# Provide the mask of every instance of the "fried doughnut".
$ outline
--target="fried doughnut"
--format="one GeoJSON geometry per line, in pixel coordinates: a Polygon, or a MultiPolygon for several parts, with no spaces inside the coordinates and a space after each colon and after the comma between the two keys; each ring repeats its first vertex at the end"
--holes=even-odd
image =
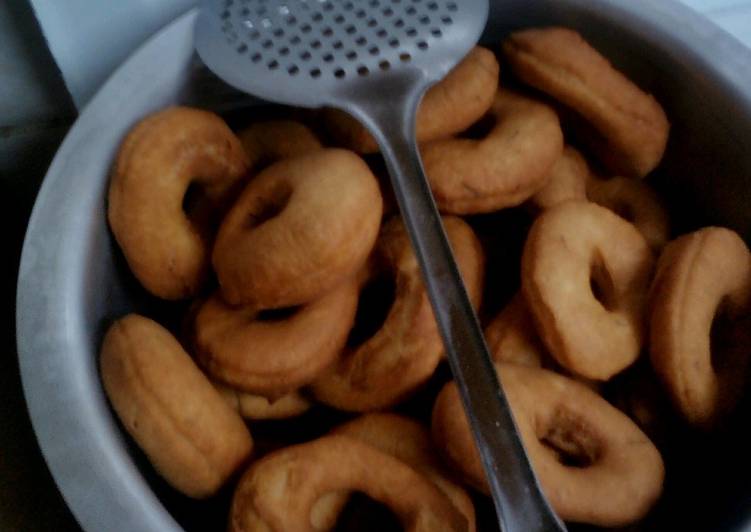
{"type": "Polygon", "coordinates": [[[225,399],[243,418],[253,420],[284,419],[298,416],[309,410],[313,403],[298,391],[294,391],[276,398],[270,399],[260,395],[246,393],[218,382],[213,382],[215,387],[225,399]]]}
{"type": "MultiPolygon", "coordinates": [[[[496,367],[526,449],[547,499],[561,518],[567,521],[587,523],[608,527],[625,525],[643,517],[658,498],[662,490],[664,475],[663,459],[653,444],[630,419],[584,385],[550,371],[513,364],[497,364],[496,367]]],[[[485,493],[489,492],[485,476],[456,387],[452,381],[442,390],[436,401],[433,413],[433,438],[451,464],[459,470],[471,484],[485,493]]]]}
{"type": "MultiPolygon", "coordinates": [[[[345,349],[335,364],[313,383],[311,389],[316,399],[335,408],[350,411],[368,411],[386,408],[399,402],[426,382],[434,372],[442,357],[443,345],[423,283],[419,267],[406,231],[400,219],[395,218],[384,224],[375,252],[384,267],[395,276],[396,296],[383,325],[373,336],[357,347],[345,349]]],[[[484,266],[484,257],[480,243],[470,227],[458,217],[444,217],[443,223],[471,299],[475,305],[479,305],[482,289],[484,266]]]]}
{"type": "Polygon", "coordinates": [[[108,220],[113,233],[134,275],[149,292],[164,299],[176,300],[195,295],[209,270],[210,244],[213,237],[212,217],[204,212],[195,216],[188,215],[184,207],[189,189],[204,197],[210,211],[221,211],[248,169],[248,159],[239,141],[220,117],[205,111],[182,107],[173,107],[149,116],[137,124],[128,134],[120,147],[110,183],[108,197],[108,220]]]}
{"type": "Polygon", "coordinates": [[[438,206],[444,212],[462,214],[489,212],[520,204],[543,187],[548,181],[550,171],[563,150],[563,138],[557,114],[544,104],[508,90],[503,89],[497,92],[488,113],[493,125],[486,136],[480,139],[454,138],[439,140],[424,144],[421,148],[422,161],[438,206]]]}
{"type": "Polygon", "coordinates": [[[638,356],[644,341],[646,301],[654,260],[647,242],[634,226],[608,210],[593,203],[569,201],[545,211],[537,218],[529,233],[522,256],[522,288],[539,333],[550,353],[563,367],[576,374],[590,379],[607,380],[633,363],[638,356]]]}
{"type": "Polygon", "coordinates": [[[228,528],[230,532],[270,531],[277,532],[291,531],[302,532],[314,530],[311,520],[311,508],[322,495],[338,490],[359,491],[389,507],[399,519],[406,532],[467,531],[467,521],[446,496],[433,483],[401,461],[367,444],[346,436],[331,435],[303,444],[285,448],[266,456],[254,464],[242,477],[233,497],[228,528]]]}
{"type": "Polygon", "coordinates": [[[273,398],[292,392],[312,381],[333,362],[343,347],[354,321],[358,297],[357,283],[350,279],[331,292],[297,309],[290,317],[259,319],[259,310],[251,306],[235,307],[226,304],[217,293],[198,310],[195,318],[194,339],[196,357],[202,367],[215,379],[241,391],[273,398]]]}
{"type": "MultiPolygon", "coordinates": [[[[466,129],[483,116],[490,106],[498,86],[499,66],[494,54],[490,50],[477,46],[444,78],[426,92],[418,109],[416,119],[416,138],[418,142],[425,142],[449,136],[466,129]]],[[[375,153],[379,150],[377,143],[364,126],[348,114],[336,109],[328,109],[323,113],[328,130],[337,141],[346,147],[360,153],[375,153]]]]}
{"type": "Polygon", "coordinates": [[[748,316],[751,312],[751,255],[744,241],[734,232],[726,228],[709,227],[681,237],[668,244],[660,257],[650,299],[650,351],[652,364],[677,408],[690,423],[701,426],[711,425],[734,406],[741,394],[749,362],[748,316]]]}
{"type": "Polygon", "coordinates": [[[377,181],[365,163],[353,153],[338,149],[326,149],[295,158],[281,161],[265,169],[250,183],[227,215],[218,233],[213,253],[213,261],[225,300],[231,304],[252,304],[260,308],[282,308],[306,303],[328,291],[354,273],[364,263],[374,244],[381,220],[382,200],[377,181]]]}
{"type": "Polygon", "coordinates": [[[229,407],[173,336],[156,322],[138,315],[131,314],[112,324],[105,336],[101,349],[100,368],[103,385],[111,404],[125,428],[143,450],[156,470],[176,489],[191,497],[202,498],[212,496],[249,457],[253,443],[249,433],[241,418],[229,407]]]}
{"type": "Polygon", "coordinates": [[[503,44],[503,51],[514,72],[522,81],[560,101],[583,117],[596,133],[585,140],[592,140],[592,148],[613,173],[633,177],[644,177],[658,165],[665,150],[670,126],[663,109],[652,96],[644,92],[616,69],[574,30],[553,28],[523,30],[512,34],[503,44]]]}
{"type": "MultiPolygon", "coordinates": [[[[389,413],[374,413],[364,415],[334,429],[331,433],[357,439],[374,447],[379,450],[397,458],[428,478],[446,495],[467,520],[469,532],[475,531],[475,512],[473,502],[464,489],[452,480],[435,451],[431,438],[430,432],[417,422],[405,417],[389,413]]],[[[339,514],[349,498],[350,492],[340,491],[319,500],[314,507],[312,514],[314,529],[319,530],[332,530],[339,514]]]]}
{"type": "Polygon", "coordinates": [[[311,130],[302,123],[291,120],[273,120],[269,121],[253,123],[238,133],[238,137],[250,159],[252,167],[269,164],[280,160],[307,154],[322,149],[322,144],[311,130]]]}
{"type": "Polygon", "coordinates": [[[564,201],[573,200],[587,200],[587,194],[586,186],[591,173],[588,163],[577,149],[566,145],[561,156],[554,164],[550,171],[547,184],[530,198],[530,203],[540,210],[544,210],[564,201]]]}
{"type": "Polygon", "coordinates": [[[543,360],[549,357],[536,331],[533,319],[520,291],[513,298],[493,320],[485,327],[484,334],[492,360],[496,362],[516,363],[532,367],[541,367],[543,360]]]}
{"type": "Polygon", "coordinates": [[[643,182],[623,177],[616,177],[604,180],[592,177],[586,184],[586,193],[589,200],[611,210],[637,227],[655,252],[659,252],[669,239],[669,218],[667,213],[654,190],[643,182]]]}

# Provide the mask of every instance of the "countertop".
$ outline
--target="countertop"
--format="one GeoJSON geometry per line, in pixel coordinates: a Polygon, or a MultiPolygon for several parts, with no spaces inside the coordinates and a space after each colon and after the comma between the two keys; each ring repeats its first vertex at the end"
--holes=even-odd
{"type": "MultiPolygon", "coordinates": [[[[31,0],[31,5],[22,0],[17,2],[0,2],[0,98],[0,182],[10,218],[8,236],[10,267],[2,282],[5,301],[15,301],[15,284],[24,231],[36,193],[52,156],[80,108],[117,64],[122,61],[133,47],[175,14],[192,4],[193,0],[142,0],[130,2],[72,0],[62,3],[51,0],[31,0]],[[60,31],[71,26],[65,18],[73,16],[76,7],[89,10],[88,17],[76,19],[76,32],[60,31]],[[117,37],[108,42],[99,42],[114,33],[117,37]],[[47,40],[37,22],[41,21],[47,40]]],[[[55,486],[38,449],[23,401],[15,346],[15,304],[3,306],[1,334],[7,348],[0,360],[0,419],[3,429],[0,433],[0,530],[57,531],[79,530],[55,486]]],[[[688,5],[707,16],[751,48],[751,0],[682,0],[688,5]]]]}

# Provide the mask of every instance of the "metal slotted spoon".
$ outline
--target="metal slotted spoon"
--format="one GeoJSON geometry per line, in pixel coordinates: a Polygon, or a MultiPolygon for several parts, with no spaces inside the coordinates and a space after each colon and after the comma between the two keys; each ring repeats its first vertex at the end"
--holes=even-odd
{"type": "Polygon", "coordinates": [[[416,109],[426,89],[443,77],[476,44],[487,20],[488,0],[205,0],[196,25],[196,48],[207,66],[222,79],[245,92],[274,102],[312,108],[327,106],[342,109],[360,120],[377,140],[388,167],[396,197],[422,271],[453,374],[457,382],[490,485],[502,531],[531,531],[566,530],[543,496],[521,442],[447,240],[422,167],[414,135],[416,109]]]}

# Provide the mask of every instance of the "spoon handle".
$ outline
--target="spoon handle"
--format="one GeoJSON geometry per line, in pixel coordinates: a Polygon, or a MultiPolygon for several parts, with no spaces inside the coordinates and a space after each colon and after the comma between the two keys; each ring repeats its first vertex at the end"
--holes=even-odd
{"type": "Polygon", "coordinates": [[[414,136],[415,111],[420,97],[419,92],[401,103],[390,99],[388,109],[362,102],[358,109],[347,109],[365,123],[378,142],[387,165],[400,210],[418,260],[448,357],[480,454],[493,497],[501,530],[507,532],[565,530],[565,526],[554,513],[542,493],[519,436],[509,405],[501,388],[478,322],[460,275],[424,172],[414,136]]]}

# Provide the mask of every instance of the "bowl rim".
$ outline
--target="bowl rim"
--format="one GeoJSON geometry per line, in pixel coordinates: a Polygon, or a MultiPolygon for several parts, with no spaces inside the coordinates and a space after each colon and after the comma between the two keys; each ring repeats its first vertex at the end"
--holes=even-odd
{"type": "MultiPolygon", "coordinates": [[[[72,291],[64,286],[64,270],[70,259],[59,255],[61,243],[49,227],[76,227],[87,232],[85,221],[65,209],[63,198],[71,192],[66,168],[69,161],[91,138],[91,129],[84,124],[103,109],[112,107],[119,86],[166,45],[181,44],[176,64],[162,64],[161,79],[185,80],[180,74],[192,57],[192,29],[197,11],[194,7],[166,25],[132,53],[100,88],[71,128],[52,162],[37,196],[27,229],[20,262],[16,304],[16,328],[19,363],[25,399],[37,440],[58,488],[79,524],[86,530],[162,530],[178,532],[182,529],[154,494],[138,471],[120,462],[125,450],[122,436],[111,420],[99,419],[110,415],[102,405],[88,405],[81,401],[76,376],[64,373],[73,336],[81,333],[80,319],[70,310],[72,291]],[[115,492],[119,498],[114,506],[112,496],[115,492]]],[[[751,50],[690,8],[673,0],[602,0],[595,5],[589,0],[570,0],[568,4],[580,10],[597,12],[609,17],[618,12],[624,24],[638,28],[634,33],[650,42],[657,36],[697,62],[732,94],[751,108],[751,50]]],[[[540,4],[553,6],[558,0],[539,0],[540,4]]]]}

